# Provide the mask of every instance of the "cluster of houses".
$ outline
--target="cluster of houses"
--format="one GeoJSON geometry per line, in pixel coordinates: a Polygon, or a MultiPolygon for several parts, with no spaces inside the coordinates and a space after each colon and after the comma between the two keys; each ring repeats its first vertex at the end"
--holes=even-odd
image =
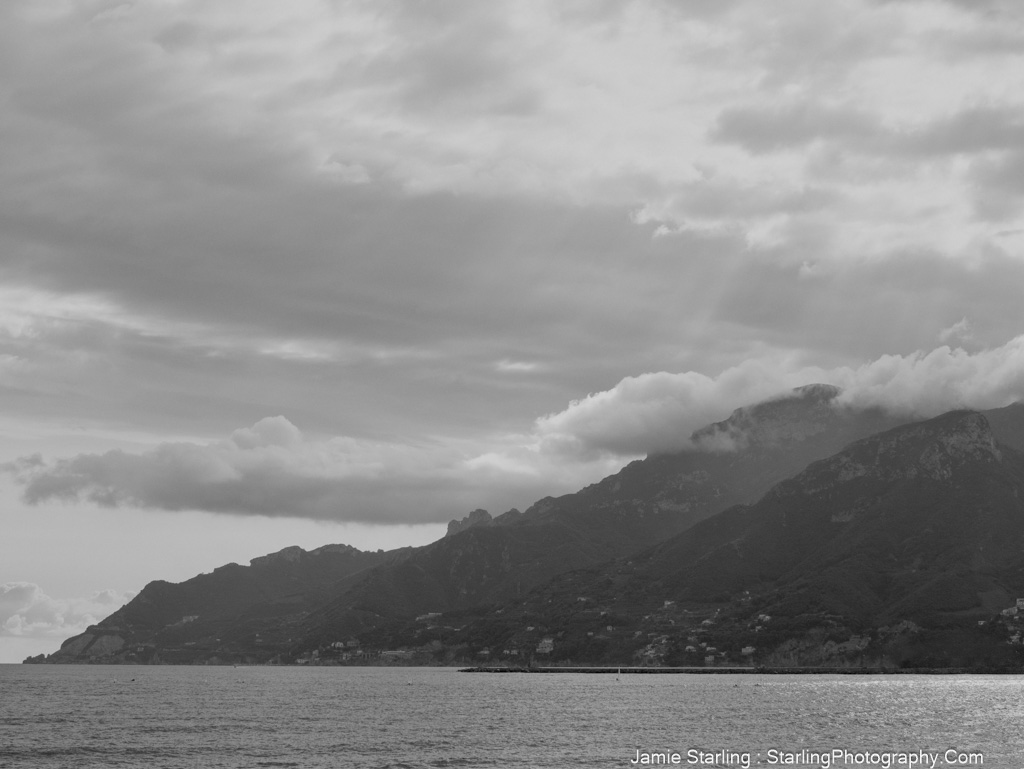
{"type": "MultiPolygon", "coordinates": [[[[1001,616],[1008,619],[1017,620],[1024,616],[1024,598],[1017,598],[1015,605],[1001,611],[1001,616]]],[[[1020,645],[1024,644],[1024,640],[1022,640],[1022,630],[1014,628],[1007,641],[1012,645],[1020,645]]]]}
{"type": "MultiPolygon", "coordinates": [[[[346,641],[336,641],[324,649],[312,651],[294,661],[298,664],[328,664],[340,662],[368,662],[372,660],[387,662],[401,662],[413,660],[417,656],[417,651],[407,649],[373,650],[362,649],[359,639],[353,638],[346,641]]],[[[547,656],[553,653],[555,648],[555,638],[546,634],[534,643],[530,640],[525,649],[510,645],[500,650],[501,657],[508,659],[537,655],[547,656]]],[[[684,651],[703,657],[704,665],[720,664],[726,654],[715,647],[700,641],[698,635],[690,635],[684,651]]],[[[650,643],[636,654],[639,658],[656,663],[667,652],[668,635],[649,634],[650,643]]],[[[1017,598],[1014,605],[1002,610],[1000,614],[1005,619],[1017,621],[1024,617],[1024,598],[1017,598]]],[[[850,641],[837,646],[837,650],[846,651],[846,645],[860,649],[867,645],[870,638],[855,636],[850,641]]],[[[1024,631],[1012,626],[1009,644],[1024,645],[1024,631]]],[[[760,632],[772,619],[766,613],[757,617],[754,629],[760,632]]],[[[740,650],[741,657],[750,660],[757,651],[754,646],[748,645],[740,650]]],[[[441,616],[441,613],[429,613],[416,617],[418,621],[429,622],[441,616]]],[[[493,653],[489,647],[478,651],[476,656],[483,660],[490,660],[493,653]]],[[[714,619],[709,618],[702,621],[698,630],[707,630],[715,624],[714,619]]],[[[664,610],[671,611],[674,603],[666,600],[664,610]]],[[[438,650],[442,646],[437,640],[433,644],[438,650]]],[[[536,630],[533,626],[525,628],[528,633],[536,630]]],[[[608,631],[614,630],[610,625],[608,631]]]]}
{"type": "MultiPolygon", "coordinates": [[[[346,641],[337,641],[324,648],[308,652],[294,660],[295,664],[308,665],[335,664],[339,662],[367,663],[376,661],[385,662],[397,662],[413,660],[418,654],[427,651],[436,651],[444,647],[436,640],[430,646],[419,650],[401,649],[378,650],[362,648],[359,640],[354,638],[346,641]]],[[[555,649],[555,639],[550,636],[543,636],[536,644],[533,650],[537,655],[550,655],[555,649]]],[[[529,651],[510,646],[501,650],[502,658],[515,658],[528,655],[529,651]]],[[[492,650],[487,647],[477,652],[477,657],[483,660],[489,660],[492,656],[492,650]]],[[[417,617],[418,620],[429,620],[441,615],[434,613],[417,617]]],[[[527,631],[533,631],[534,627],[528,627],[527,631]]]]}
{"type": "Polygon", "coordinates": [[[1018,616],[1019,613],[1024,615],[1024,598],[1017,598],[1014,606],[1005,609],[1001,611],[1002,616],[1011,617],[1018,616]]]}
{"type": "MultiPolygon", "coordinates": [[[[554,651],[555,645],[555,641],[553,637],[545,636],[535,645],[534,652],[539,655],[549,655],[554,651]]],[[[510,646],[502,649],[501,654],[503,658],[510,659],[518,658],[521,656],[527,656],[525,652],[514,646],[510,646]]],[[[489,660],[494,655],[490,648],[485,647],[477,653],[477,657],[483,660],[489,660]]]]}

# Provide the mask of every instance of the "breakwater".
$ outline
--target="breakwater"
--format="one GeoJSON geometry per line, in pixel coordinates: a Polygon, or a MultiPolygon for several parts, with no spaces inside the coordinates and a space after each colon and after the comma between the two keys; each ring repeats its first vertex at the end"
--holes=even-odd
{"type": "Polygon", "coordinates": [[[531,673],[638,674],[755,674],[761,675],[784,674],[826,674],[849,675],[910,674],[986,674],[1003,673],[1019,675],[1021,671],[1009,671],[1004,669],[930,668],[834,667],[766,667],[743,666],[689,667],[661,667],[627,666],[619,667],[597,666],[477,666],[458,670],[469,673],[531,673]]]}

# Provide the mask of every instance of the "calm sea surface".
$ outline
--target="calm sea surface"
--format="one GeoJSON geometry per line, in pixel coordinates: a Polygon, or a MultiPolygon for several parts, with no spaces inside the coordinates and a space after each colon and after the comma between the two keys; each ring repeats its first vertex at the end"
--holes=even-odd
{"type": "Polygon", "coordinates": [[[1024,676],[788,676],[692,675],[462,674],[450,668],[341,668],[38,666],[0,665],[0,767],[362,767],[635,767],[637,759],[661,766],[677,752],[680,766],[908,766],[907,752],[938,754],[935,766],[977,766],[1024,769],[1024,676]],[[833,760],[833,749],[850,752],[833,760]]]}

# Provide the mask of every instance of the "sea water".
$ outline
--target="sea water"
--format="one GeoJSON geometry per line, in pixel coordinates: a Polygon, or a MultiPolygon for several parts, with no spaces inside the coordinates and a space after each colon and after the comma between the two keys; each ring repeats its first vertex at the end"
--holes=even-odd
{"type": "Polygon", "coordinates": [[[504,767],[773,766],[806,767],[976,766],[1024,769],[1024,676],[964,676],[473,674],[438,668],[68,666],[0,665],[0,767],[144,767],[193,768],[288,767],[333,768],[504,767]]]}

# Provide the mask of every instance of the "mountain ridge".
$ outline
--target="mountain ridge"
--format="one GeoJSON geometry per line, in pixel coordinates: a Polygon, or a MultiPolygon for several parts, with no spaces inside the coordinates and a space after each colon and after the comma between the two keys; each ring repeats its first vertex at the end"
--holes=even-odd
{"type": "MultiPolygon", "coordinates": [[[[657,551],[711,517],[710,528],[723,526],[761,498],[793,492],[796,478],[847,473],[849,483],[891,484],[908,478],[874,477],[865,471],[864,441],[897,430],[904,419],[878,410],[852,410],[836,405],[839,389],[825,385],[812,385],[758,404],[735,410],[728,419],[694,432],[692,440],[706,449],[649,456],[574,494],[540,500],[522,513],[515,509],[493,519],[481,509],[450,526],[448,535],[426,546],[367,554],[345,545],[328,545],[309,552],[293,547],[251,560],[249,568],[230,564],[176,586],[152,582],[129,604],[65,644],[45,661],[280,661],[357,635],[387,643],[411,640],[402,635],[422,617],[449,613],[487,616],[487,608],[525,599],[532,591],[549,589],[567,572],[596,569],[635,554],[657,551]],[[232,597],[203,603],[198,594],[206,591],[232,597]],[[163,604],[157,617],[147,604],[163,604]],[[316,569],[331,560],[333,568],[316,569]]],[[[948,481],[951,457],[998,459],[1024,447],[1024,406],[1018,404],[986,412],[954,412],[939,419],[963,420],[941,452],[924,438],[914,472],[936,482],[948,481]]],[[[900,433],[889,454],[903,456],[922,427],[900,433]]],[[[857,578],[870,585],[873,576],[866,573],[857,578]]],[[[626,586],[625,576],[606,577],[626,586]]],[[[666,575],[654,576],[651,583],[664,582],[666,575]]],[[[856,514],[837,508],[836,516],[856,514]]]]}
{"type": "Polygon", "coordinates": [[[631,462],[618,472],[575,493],[556,498],[544,497],[503,526],[508,513],[490,522],[482,521],[410,553],[408,562],[395,565],[388,574],[381,570],[316,612],[303,639],[311,644],[366,631],[368,624],[398,622],[402,616],[458,610],[512,599],[562,572],[591,566],[653,545],[738,502],[752,501],[777,481],[803,468],[808,461],[828,455],[853,439],[902,421],[879,410],[855,410],[834,406],[839,388],[812,384],[764,402],[735,410],[730,417],[703,430],[729,436],[729,450],[717,439],[714,450],[697,448],[631,462]],[[419,596],[419,603],[410,606],[410,596],[419,596]]]}
{"type": "Polygon", "coordinates": [[[1019,668],[1024,662],[1020,628],[1015,613],[1016,599],[1024,597],[1024,454],[997,442],[987,419],[977,412],[955,412],[866,438],[777,485],[754,504],[735,506],[632,558],[556,578],[515,607],[504,607],[506,636],[492,627],[492,640],[506,648],[526,646],[516,618],[537,627],[554,642],[556,659],[583,658],[591,662],[636,662],[636,654],[662,664],[702,664],[707,646],[738,664],[755,660],[765,664],[845,664],[871,654],[872,664],[892,667],[989,665],[1019,668]],[[616,622],[596,631],[582,616],[592,604],[616,622]],[[662,639],[658,648],[635,642],[634,634],[662,639]],[[688,606],[684,615],[668,608],[688,606]]]}

